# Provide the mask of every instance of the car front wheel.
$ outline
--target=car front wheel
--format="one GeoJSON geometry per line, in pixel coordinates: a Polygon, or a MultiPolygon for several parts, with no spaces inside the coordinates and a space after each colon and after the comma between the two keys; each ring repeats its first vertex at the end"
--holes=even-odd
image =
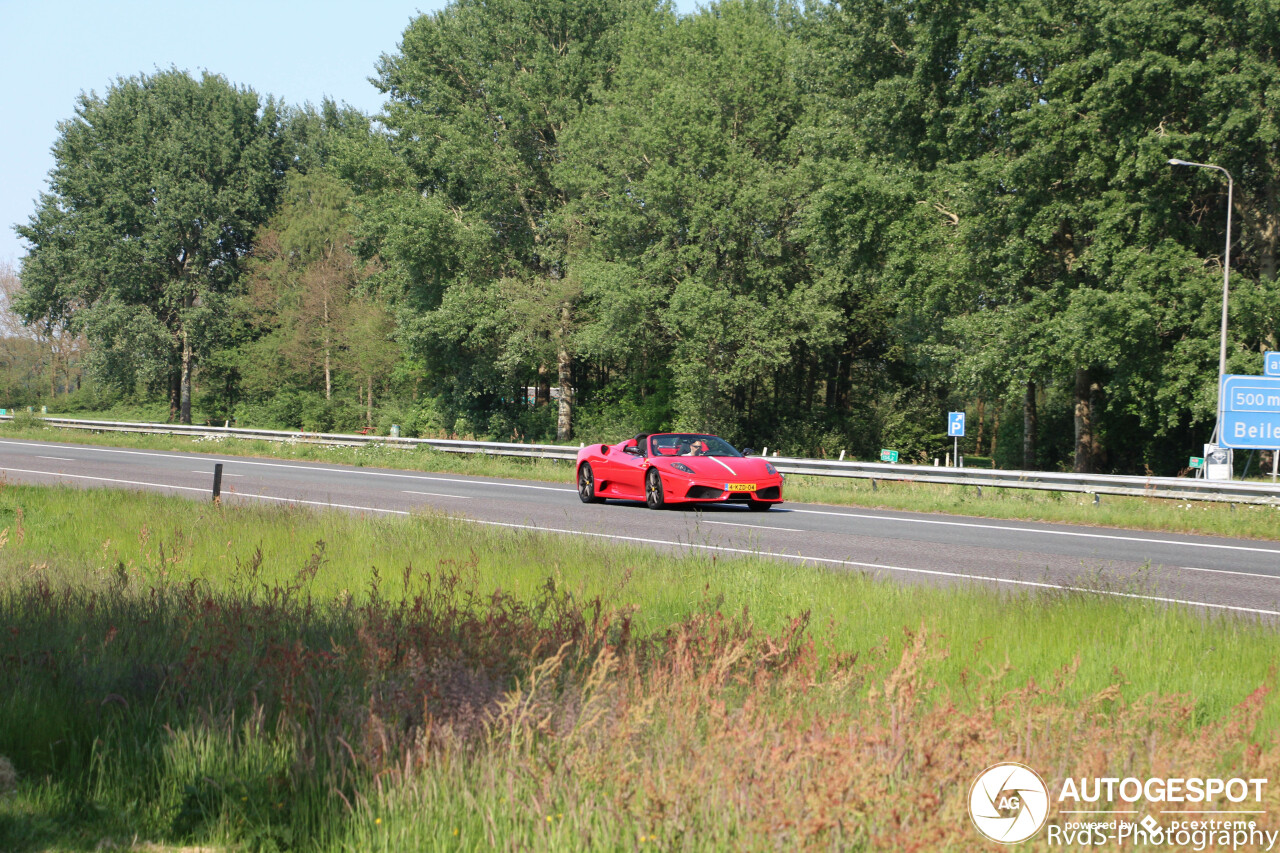
{"type": "Polygon", "coordinates": [[[595,494],[595,483],[593,471],[590,463],[585,463],[579,468],[578,479],[578,492],[580,499],[583,503],[600,503],[604,500],[595,494]]]}
{"type": "Polygon", "coordinates": [[[646,478],[646,505],[651,509],[659,509],[663,508],[665,501],[664,493],[661,478],[657,470],[651,468],[646,478]]]}

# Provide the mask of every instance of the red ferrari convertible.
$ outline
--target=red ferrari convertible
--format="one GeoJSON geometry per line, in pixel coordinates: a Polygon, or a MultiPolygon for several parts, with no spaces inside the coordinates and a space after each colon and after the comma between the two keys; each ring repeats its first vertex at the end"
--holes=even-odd
{"type": "Polygon", "coordinates": [[[762,511],[782,502],[783,476],[765,458],[745,456],[724,440],[714,435],[682,433],[643,434],[614,445],[594,444],[581,449],[577,455],[577,485],[581,501],[594,504],[609,498],[645,501],[650,508],[658,509],[671,504],[722,503],[745,503],[750,509],[762,511]]]}

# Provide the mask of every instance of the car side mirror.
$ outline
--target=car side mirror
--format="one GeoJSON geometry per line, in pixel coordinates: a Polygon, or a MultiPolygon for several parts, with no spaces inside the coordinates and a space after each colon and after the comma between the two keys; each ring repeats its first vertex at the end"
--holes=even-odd
{"type": "Polygon", "coordinates": [[[748,456],[755,455],[756,452],[754,448],[747,447],[749,448],[744,448],[742,452],[744,456],[748,456]]]}

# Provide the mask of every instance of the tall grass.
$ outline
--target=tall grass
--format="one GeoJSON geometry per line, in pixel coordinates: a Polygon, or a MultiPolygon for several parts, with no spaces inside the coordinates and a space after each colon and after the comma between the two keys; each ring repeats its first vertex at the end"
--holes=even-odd
{"type": "Polygon", "coordinates": [[[0,489],[0,746],[21,774],[17,793],[0,797],[0,850],[85,849],[143,841],[254,850],[609,849],[975,849],[963,802],[975,773],[996,760],[1023,760],[1050,775],[1276,775],[1275,631],[1262,623],[1078,594],[1000,595],[978,588],[933,589],[751,558],[682,557],[536,533],[479,528],[436,516],[379,519],[279,508],[232,508],[126,492],[10,486],[0,489]]]}

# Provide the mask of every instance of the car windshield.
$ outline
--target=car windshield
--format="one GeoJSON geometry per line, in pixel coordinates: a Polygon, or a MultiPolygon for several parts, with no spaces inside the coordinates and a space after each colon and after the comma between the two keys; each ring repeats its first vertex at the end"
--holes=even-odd
{"type": "Polygon", "coordinates": [[[743,455],[726,441],[716,436],[703,434],[665,434],[650,437],[651,456],[703,456],[739,457],[743,455]]]}

